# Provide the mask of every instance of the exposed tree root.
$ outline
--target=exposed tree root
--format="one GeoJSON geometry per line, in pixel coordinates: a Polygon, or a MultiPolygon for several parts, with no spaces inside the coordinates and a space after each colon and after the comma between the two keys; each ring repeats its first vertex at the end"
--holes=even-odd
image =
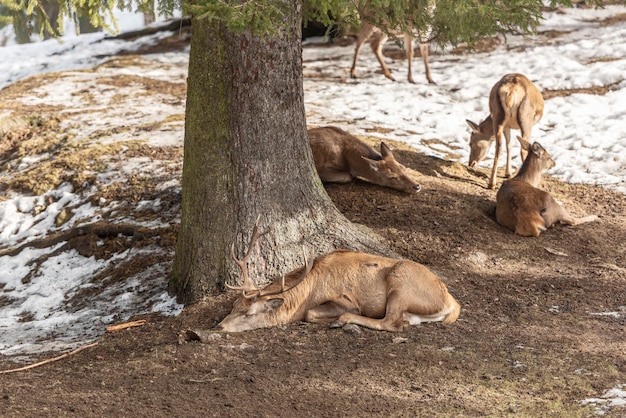
{"type": "Polygon", "coordinates": [[[0,251],[0,256],[15,256],[22,252],[25,248],[33,248],[37,249],[48,248],[65,241],[65,244],[45,257],[49,258],[65,250],[72,245],[69,243],[77,238],[94,235],[101,239],[110,238],[114,238],[121,235],[132,237],[132,241],[131,245],[138,241],[160,235],[163,228],[150,229],[140,226],[129,224],[112,224],[104,222],[98,222],[91,224],[78,226],[55,234],[51,234],[43,238],[30,241],[11,249],[0,251]]]}

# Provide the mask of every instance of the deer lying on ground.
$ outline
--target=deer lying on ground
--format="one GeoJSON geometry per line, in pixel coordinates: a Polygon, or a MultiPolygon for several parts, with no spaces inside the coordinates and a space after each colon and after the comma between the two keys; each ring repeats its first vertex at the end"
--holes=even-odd
{"type": "Polygon", "coordinates": [[[522,147],[528,154],[520,170],[514,178],[503,183],[496,196],[496,219],[499,224],[522,236],[539,236],[541,232],[549,228],[556,223],[560,222],[569,225],[575,225],[596,220],[598,216],[592,215],[581,218],[572,217],[550,194],[537,188],[541,181],[542,172],[551,168],[556,164],[544,148],[537,141],[531,145],[522,138],[518,137],[522,147]]]}
{"type": "MultiPolygon", "coordinates": [[[[371,38],[370,45],[375,55],[381,66],[384,76],[393,81],[395,81],[383,58],[382,49],[389,36],[379,28],[372,24],[361,18],[361,26],[357,36],[354,56],[350,74],[351,78],[356,78],[356,66],[359,54],[364,42],[371,38]]],[[[403,33],[404,43],[408,65],[408,73],[407,80],[411,83],[415,83],[412,75],[412,64],[414,53],[414,49],[413,34],[403,33]]],[[[428,63],[429,45],[427,41],[419,42],[421,56],[424,63],[426,78],[430,84],[435,84],[431,77],[428,63]]]]}
{"type": "Polygon", "coordinates": [[[329,126],[325,127],[309,129],[308,134],[313,156],[318,174],[323,182],[346,183],[351,182],[356,177],[362,178],[372,183],[408,193],[415,193],[421,190],[421,186],[411,178],[406,167],[396,161],[389,147],[384,142],[380,146],[381,150],[380,154],[371,147],[347,132],[337,127],[329,126]]]}
{"type": "Polygon", "coordinates": [[[449,293],[445,285],[425,266],[409,260],[400,260],[345,250],[336,251],[319,257],[312,263],[305,261],[305,267],[295,270],[261,289],[257,288],[249,277],[247,265],[252,248],[260,236],[256,222],[246,255],[240,261],[232,254],[242,273],[244,283],[239,287],[229,287],[242,291],[242,296],[234,302],[232,311],[216,327],[223,332],[236,332],[288,324],[295,321],[305,321],[315,323],[330,323],[332,328],[348,324],[354,324],[377,330],[401,331],[410,325],[416,325],[425,322],[435,322],[452,323],[459,317],[460,305],[449,293]]]}
{"type": "MultiPolygon", "coordinates": [[[[494,140],[496,144],[495,155],[489,184],[489,188],[494,189],[497,181],[496,176],[502,142],[503,133],[506,140],[507,159],[505,177],[510,178],[512,174],[511,167],[511,152],[510,129],[520,129],[522,138],[529,142],[532,128],[542,117],[544,106],[544,101],[541,93],[533,83],[522,74],[507,74],[494,85],[489,96],[490,115],[478,125],[470,120],[466,120],[472,131],[470,142],[470,155],[469,166],[473,167],[484,158],[494,140]]],[[[523,161],[526,153],[522,150],[521,155],[523,161]]]]}

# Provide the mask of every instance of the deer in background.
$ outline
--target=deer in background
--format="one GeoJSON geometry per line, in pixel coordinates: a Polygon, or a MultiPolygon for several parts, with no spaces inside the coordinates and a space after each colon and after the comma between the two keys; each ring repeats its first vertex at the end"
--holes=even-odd
{"type": "MultiPolygon", "coordinates": [[[[356,65],[360,51],[364,42],[371,38],[370,45],[377,59],[380,64],[384,75],[390,80],[394,79],[383,58],[382,51],[383,46],[390,36],[387,33],[372,23],[372,19],[368,10],[370,7],[370,3],[366,3],[358,9],[360,20],[360,29],[358,33],[355,48],[355,52],[350,73],[351,78],[356,78],[356,65]]],[[[417,37],[419,41],[420,51],[424,63],[426,78],[430,84],[435,84],[431,77],[428,63],[429,47],[428,40],[431,31],[429,27],[426,33],[420,33],[415,35],[410,33],[403,33],[399,31],[391,31],[392,35],[404,38],[404,44],[408,66],[408,72],[407,79],[409,83],[414,83],[412,72],[412,64],[414,53],[414,38],[417,37]]],[[[430,0],[426,11],[431,18],[434,14],[436,7],[435,0],[430,0]]]]}
{"type": "MultiPolygon", "coordinates": [[[[505,177],[510,178],[512,174],[511,167],[511,152],[510,129],[520,129],[524,140],[529,142],[532,128],[542,117],[544,106],[544,101],[541,93],[533,83],[524,75],[515,73],[503,76],[492,88],[489,97],[489,103],[490,115],[478,125],[469,120],[465,120],[472,130],[470,141],[470,155],[469,166],[473,167],[484,158],[494,140],[496,144],[494,160],[488,187],[494,190],[497,182],[496,177],[502,143],[502,135],[506,140],[507,159],[505,177]]],[[[522,162],[525,157],[525,151],[521,150],[522,162]]]]}
{"type": "Polygon", "coordinates": [[[351,182],[356,177],[362,178],[372,183],[408,193],[415,193],[421,191],[421,186],[410,176],[407,168],[396,161],[389,147],[382,141],[380,146],[381,152],[379,153],[373,148],[347,132],[337,127],[327,126],[308,130],[309,141],[318,174],[323,182],[346,183],[351,182]]]}
{"type": "Polygon", "coordinates": [[[514,178],[503,183],[496,196],[496,219],[499,224],[522,236],[539,236],[541,232],[549,228],[556,223],[560,222],[569,225],[575,225],[596,220],[598,217],[594,215],[578,218],[573,217],[548,193],[537,188],[541,181],[542,172],[551,169],[556,164],[548,153],[537,141],[531,145],[523,138],[517,137],[522,147],[528,154],[520,170],[514,178]]]}
{"type": "MultiPolygon", "coordinates": [[[[377,59],[381,66],[384,76],[393,81],[395,81],[383,58],[382,51],[383,46],[390,37],[379,28],[372,24],[361,18],[361,26],[357,36],[354,56],[350,74],[351,78],[357,78],[356,66],[359,54],[364,42],[371,38],[370,45],[377,59]]],[[[409,83],[415,83],[412,74],[412,63],[414,55],[414,49],[413,34],[403,33],[405,50],[408,64],[408,72],[407,79],[409,83]]],[[[429,44],[425,41],[419,41],[420,53],[424,63],[426,78],[430,84],[435,84],[430,74],[428,59],[429,51],[429,44]]]]}
{"type": "Polygon", "coordinates": [[[444,283],[423,265],[407,260],[400,260],[345,250],[336,251],[319,257],[312,263],[305,261],[305,266],[295,270],[261,289],[254,285],[249,275],[247,266],[251,251],[256,242],[264,233],[259,233],[257,219],[246,255],[240,260],[235,257],[233,249],[232,256],[242,271],[243,283],[240,287],[227,286],[242,291],[242,296],[234,302],[231,313],[218,324],[217,329],[226,332],[237,332],[283,325],[296,321],[305,321],[315,323],[330,323],[332,328],[348,324],[354,324],[377,330],[401,331],[410,325],[416,325],[425,322],[441,322],[448,324],[456,321],[460,313],[460,305],[449,293],[444,283]]]}

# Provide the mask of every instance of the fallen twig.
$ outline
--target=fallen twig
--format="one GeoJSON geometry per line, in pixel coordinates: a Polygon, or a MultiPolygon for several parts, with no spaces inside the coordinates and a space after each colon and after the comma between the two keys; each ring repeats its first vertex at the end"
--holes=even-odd
{"type": "Polygon", "coordinates": [[[110,326],[106,327],[106,331],[109,332],[113,332],[124,329],[132,327],[136,327],[145,325],[146,321],[147,320],[135,320],[137,321],[132,321],[120,324],[110,326]]]}
{"type": "Polygon", "coordinates": [[[68,357],[86,349],[98,345],[98,341],[94,343],[90,344],[78,348],[73,351],[64,354],[53,358],[48,359],[32,364],[22,367],[14,369],[4,370],[0,371],[0,374],[7,374],[22,371],[28,370],[34,368],[50,363],[55,362],[68,357]]]}
{"type": "Polygon", "coordinates": [[[544,247],[544,248],[548,253],[559,256],[568,257],[568,254],[565,253],[548,247],[544,247]]]}

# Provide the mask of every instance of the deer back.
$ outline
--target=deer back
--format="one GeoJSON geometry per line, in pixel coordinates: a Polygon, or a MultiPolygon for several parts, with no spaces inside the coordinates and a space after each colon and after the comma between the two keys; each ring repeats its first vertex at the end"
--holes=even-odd
{"type": "Polygon", "coordinates": [[[382,160],[382,156],[375,149],[342,129],[332,126],[327,126],[318,128],[308,129],[308,135],[317,171],[322,172],[329,170],[343,171],[352,173],[356,167],[357,171],[360,166],[365,167],[366,165],[362,160],[362,156],[374,160],[382,160]]]}
{"type": "Polygon", "coordinates": [[[558,221],[567,217],[567,212],[546,192],[537,188],[541,181],[541,176],[544,171],[554,167],[555,163],[549,154],[537,141],[531,145],[522,138],[518,137],[522,148],[527,151],[528,155],[518,173],[514,178],[503,183],[496,196],[496,219],[499,224],[522,236],[539,236],[540,232],[548,228],[558,221]]]}
{"type": "MultiPolygon", "coordinates": [[[[314,261],[310,271],[298,285],[282,293],[252,298],[241,297],[234,302],[232,312],[217,325],[219,329],[228,332],[237,332],[286,324],[291,322],[304,320],[307,312],[314,307],[347,294],[352,298],[364,301],[365,311],[371,314],[384,314],[386,296],[385,273],[389,268],[396,264],[397,260],[378,256],[344,250],[339,250],[319,257],[314,261]]],[[[272,294],[282,286],[282,278],[278,278],[262,290],[272,294]]],[[[285,275],[285,286],[295,281],[303,270],[299,268],[285,275]]]]}
{"type": "Polygon", "coordinates": [[[490,115],[479,124],[466,120],[472,131],[470,139],[470,167],[483,160],[487,153],[499,127],[510,129],[520,129],[525,140],[529,140],[532,126],[536,124],[542,117],[544,106],[543,96],[539,90],[528,78],[521,74],[516,73],[503,76],[492,88],[489,95],[489,105],[490,115]]]}
{"type": "Polygon", "coordinates": [[[504,182],[498,191],[496,197],[496,222],[521,236],[539,236],[540,232],[547,228],[542,213],[552,200],[551,196],[546,192],[535,187],[524,181],[510,180],[504,182]]]}
{"type": "Polygon", "coordinates": [[[521,74],[516,73],[503,76],[493,87],[490,93],[489,102],[490,114],[492,118],[493,125],[492,136],[497,128],[502,125],[511,129],[518,129],[522,130],[522,137],[528,141],[530,133],[530,128],[540,120],[543,114],[544,104],[543,96],[539,90],[528,78],[521,74]]]}

